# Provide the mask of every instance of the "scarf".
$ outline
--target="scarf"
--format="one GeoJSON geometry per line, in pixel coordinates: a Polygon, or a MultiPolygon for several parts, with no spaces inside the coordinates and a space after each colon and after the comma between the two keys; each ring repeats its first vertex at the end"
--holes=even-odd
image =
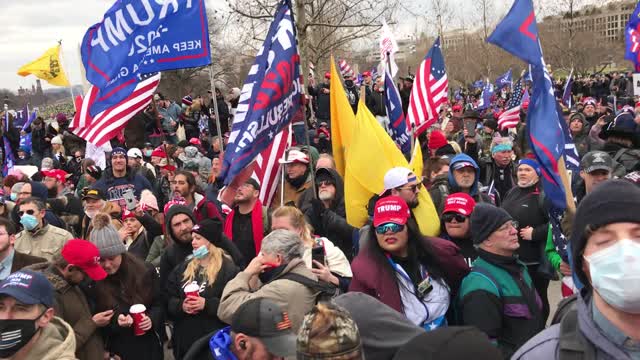
{"type": "MultiPolygon", "coordinates": [[[[262,209],[262,205],[261,200],[257,199],[252,210],[251,214],[251,218],[253,237],[256,253],[259,254],[261,249],[261,244],[264,236],[263,229],[262,209]]],[[[233,219],[236,212],[238,208],[236,206],[227,217],[224,226],[224,233],[229,239],[233,241],[233,219]]]]}

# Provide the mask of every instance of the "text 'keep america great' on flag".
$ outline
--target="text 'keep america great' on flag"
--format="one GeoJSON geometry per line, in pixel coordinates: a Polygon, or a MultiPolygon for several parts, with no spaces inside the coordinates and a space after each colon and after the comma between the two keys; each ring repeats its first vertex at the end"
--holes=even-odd
{"type": "Polygon", "coordinates": [[[289,0],[284,0],[279,3],[273,22],[250,70],[243,86],[221,172],[225,184],[229,184],[240,171],[256,158],[258,154],[272,143],[274,138],[290,121],[300,106],[302,86],[300,78],[300,60],[297,48],[294,25],[289,0]]]}
{"type": "Polygon", "coordinates": [[[89,110],[96,98],[98,92],[97,87],[92,86],[87,93],[84,98],[76,97],[76,104],[77,112],[69,127],[73,129],[72,132],[78,136],[99,147],[106,143],[125,127],[128,121],[139,112],[145,109],[151,102],[153,96],[156,91],[160,81],[160,73],[145,75],[142,81],[138,82],[133,92],[127,97],[115,105],[93,117],[89,114],[89,110]]]}
{"type": "Polygon", "coordinates": [[[448,83],[444,60],[440,47],[440,40],[438,37],[420,65],[416,74],[411,93],[407,116],[409,123],[415,128],[415,137],[424,131],[437,120],[439,111],[442,105],[447,102],[448,83]]]}

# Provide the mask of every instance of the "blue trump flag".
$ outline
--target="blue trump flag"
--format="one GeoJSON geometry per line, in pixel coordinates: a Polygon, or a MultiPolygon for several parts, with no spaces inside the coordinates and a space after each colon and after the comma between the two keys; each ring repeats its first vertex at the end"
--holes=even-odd
{"type": "Polygon", "coordinates": [[[5,157],[3,165],[2,172],[3,176],[7,176],[8,172],[14,167],[15,163],[15,159],[13,151],[10,144],[9,140],[5,134],[3,137],[3,148],[5,157]]]}
{"type": "Polygon", "coordinates": [[[625,28],[625,59],[630,60],[634,64],[636,72],[640,72],[640,3],[638,3],[627,24],[625,28]]]}
{"type": "Polygon", "coordinates": [[[243,86],[228,145],[226,149],[220,176],[224,179],[224,183],[228,185],[241,170],[245,167],[263,150],[271,143],[274,138],[290,121],[300,106],[301,100],[300,61],[296,41],[294,24],[289,0],[283,0],[279,4],[273,21],[263,44],[256,57],[243,86]]]}
{"type": "Polygon", "coordinates": [[[399,92],[395,85],[392,76],[387,68],[385,71],[385,102],[388,118],[389,116],[389,126],[388,130],[389,134],[394,141],[400,147],[402,154],[411,154],[411,134],[407,125],[406,117],[402,109],[402,104],[399,92]]]}
{"type": "Polygon", "coordinates": [[[480,100],[477,107],[477,110],[483,110],[487,109],[490,105],[491,101],[491,97],[492,97],[494,93],[494,89],[493,85],[489,82],[487,82],[484,87],[481,96],[480,100]]]}
{"type": "Polygon", "coordinates": [[[539,42],[538,32],[532,0],[516,0],[505,18],[499,23],[494,31],[486,41],[498,46],[529,64],[542,66],[542,51],[539,42]]]}
{"type": "Polygon", "coordinates": [[[28,113],[28,105],[27,103],[22,110],[16,111],[16,115],[14,118],[13,126],[18,129],[22,129],[25,123],[27,123],[29,114],[28,113]]]}
{"type": "Polygon", "coordinates": [[[511,86],[512,84],[512,69],[509,69],[506,73],[498,77],[495,81],[497,90],[500,90],[507,86],[511,86]]]}
{"type": "Polygon", "coordinates": [[[90,27],[85,34],[81,46],[81,54],[88,81],[100,89],[95,101],[89,113],[94,116],[121,101],[131,94],[143,74],[175,69],[202,66],[210,64],[211,58],[205,0],[169,0],[165,1],[143,0],[117,0],[111,8],[106,12],[102,21],[90,27]]]}
{"type": "Polygon", "coordinates": [[[523,80],[526,82],[532,82],[533,80],[531,73],[531,65],[529,65],[527,70],[525,72],[523,76],[523,80]]]}
{"type": "Polygon", "coordinates": [[[36,119],[37,115],[37,110],[35,107],[30,116],[29,117],[22,127],[21,130],[26,131],[27,128],[30,127],[34,120],[36,119]]]}
{"type": "Polygon", "coordinates": [[[567,79],[564,89],[562,97],[562,103],[566,106],[570,108],[572,105],[572,96],[571,92],[573,84],[573,76],[572,78],[573,68],[567,79]]]}
{"type": "Polygon", "coordinates": [[[482,88],[484,86],[484,82],[483,80],[479,80],[474,82],[471,84],[471,87],[475,89],[482,88]]]}

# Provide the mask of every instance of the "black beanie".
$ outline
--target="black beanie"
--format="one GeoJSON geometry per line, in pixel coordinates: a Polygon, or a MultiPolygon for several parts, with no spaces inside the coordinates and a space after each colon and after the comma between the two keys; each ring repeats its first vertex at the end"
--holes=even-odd
{"type": "Polygon", "coordinates": [[[218,219],[215,218],[211,219],[205,219],[203,220],[193,227],[192,232],[199,234],[215,246],[220,247],[221,240],[222,234],[222,222],[218,219]]]}
{"type": "Polygon", "coordinates": [[[507,222],[512,220],[512,217],[503,209],[487,203],[478,203],[473,210],[470,221],[471,221],[472,242],[477,245],[484,241],[495,231],[501,226],[507,222]]]}
{"type": "Polygon", "coordinates": [[[573,229],[570,240],[573,264],[572,269],[586,288],[591,287],[586,275],[583,270],[583,259],[582,255],[588,239],[585,231],[587,226],[594,229],[610,224],[624,222],[640,223],[640,189],[630,182],[623,180],[609,180],[600,185],[583,199],[578,207],[573,224],[573,229]]]}

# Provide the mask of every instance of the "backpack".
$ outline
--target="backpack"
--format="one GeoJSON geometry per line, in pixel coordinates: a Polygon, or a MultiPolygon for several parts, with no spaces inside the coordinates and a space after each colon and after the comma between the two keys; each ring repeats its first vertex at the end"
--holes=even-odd
{"type": "Polygon", "coordinates": [[[575,309],[570,309],[560,322],[560,328],[558,348],[558,360],[596,360],[596,349],[584,336],[578,327],[578,311],[575,309]]]}
{"type": "Polygon", "coordinates": [[[293,281],[303,285],[310,289],[315,293],[317,293],[316,298],[316,304],[323,302],[330,302],[334,298],[340,293],[339,289],[335,286],[331,284],[327,283],[323,281],[315,281],[304,276],[299,274],[291,273],[287,273],[277,279],[285,279],[293,281]]]}

